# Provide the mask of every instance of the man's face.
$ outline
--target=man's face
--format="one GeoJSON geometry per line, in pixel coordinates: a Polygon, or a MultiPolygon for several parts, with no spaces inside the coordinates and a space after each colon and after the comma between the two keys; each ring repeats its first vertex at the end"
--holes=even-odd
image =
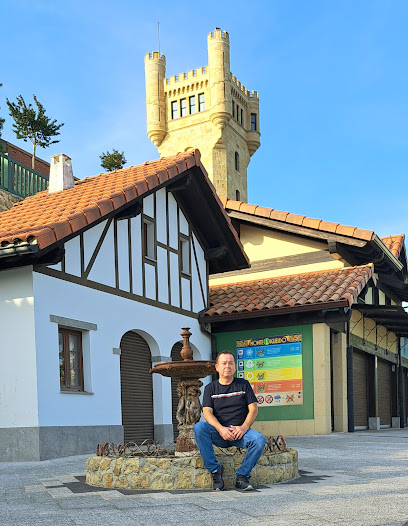
{"type": "Polygon", "coordinates": [[[235,361],[232,355],[228,354],[222,354],[222,352],[219,356],[218,362],[215,367],[220,376],[224,378],[228,378],[233,376],[236,369],[235,361]]]}

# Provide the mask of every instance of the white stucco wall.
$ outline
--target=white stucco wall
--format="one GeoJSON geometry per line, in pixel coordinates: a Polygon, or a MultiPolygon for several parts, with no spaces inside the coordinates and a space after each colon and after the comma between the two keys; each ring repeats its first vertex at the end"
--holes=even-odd
{"type": "MultiPolygon", "coordinates": [[[[34,273],[33,278],[35,321],[35,340],[38,380],[39,426],[121,425],[120,355],[113,354],[113,348],[118,348],[122,337],[128,330],[135,330],[147,340],[153,356],[169,356],[174,343],[181,340],[180,333],[182,327],[189,327],[192,333],[191,342],[195,350],[194,359],[211,359],[211,345],[209,336],[200,330],[197,319],[68,282],[38,273],[34,273]],[[60,393],[58,353],[58,325],[50,321],[50,314],[97,324],[97,331],[89,331],[90,364],[89,364],[92,395],[60,393]]],[[[171,390],[170,381],[154,374],[154,392],[155,424],[171,424],[171,390]]]]}
{"type": "Polygon", "coordinates": [[[34,327],[34,306],[32,276],[32,267],[24,267],[0,272],[0,414],[0,428],[38,426],[36,363],[34,327]]]}

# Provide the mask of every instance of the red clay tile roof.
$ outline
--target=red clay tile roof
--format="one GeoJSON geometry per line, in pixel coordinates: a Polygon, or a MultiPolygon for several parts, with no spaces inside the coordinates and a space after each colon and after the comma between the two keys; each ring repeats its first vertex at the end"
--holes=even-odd
{"type": "Polygon", "coordinates": [[[303,274],[222,285],[210,286],[210,309],[203,315],[213,317],[234,314],[303,306],[315,305],[316,307],[339,302],[343,302],[345,306],[350,306],[356,301],[359,294],[373,275],[373,263],[364,266],[352,267],[303,274]]]}
{"type": "Polygon", "coordinates": [[[404,246],[405,237],[404,233],[399,235],[391,236],[381,238],[381,240],[392,253],[396,258],[399,258],[401,251],[404,246]]]}
{"type": "Polygon", "coordinates": [[[192,152],[182,153],[173,156],[95,176],[76,181],[74,187],[58,193],[50,194],[46,190],[15,204],[10,210],[0,213],[0,247],[6,247],[12,244],[17,245],[22,242],[38,243],[40,250],[91,224],[106,215],[194,166],[200,167],[204,177],[207,181],[237,243],[243,252],[241,243],[228,215],[225,211],[200,160],[200,152],[196,150],[192,152]]]}
{"type": "Polygon", "coordinates": [[[351,226],[346,226],[317,219],[308,218],[304,216],[297,215],[275,210],[271,208],[260,207],[256,205],[252,205],[239,201],[235,201],[222,196],[221,201],[226,210],[234,210],[251,215],[265,218],[313,229],[355,238],[366,241],[370,241],[375,237],[375,233],[372,231],[359,229],[351,226]]]}

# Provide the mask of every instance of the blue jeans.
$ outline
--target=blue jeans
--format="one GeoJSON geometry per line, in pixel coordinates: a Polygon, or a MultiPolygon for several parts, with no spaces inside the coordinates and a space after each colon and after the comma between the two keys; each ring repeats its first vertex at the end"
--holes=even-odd
{"type": "Polygon", "coordinates": [[[241,439],[232,441],[227,441],[222,438],[213,426],[204,421],[201,421],[194,425],[194,431],[196,442],[201,454],[205,468],[210,472],[218,470],[221,466],[217,460],[214,453],[213,445],[224,448],[235,446],[239,448],[246,448],[246,453],[242,462],[236,473],[237,476],[242,475],[250,477],[253,468],[261,456],[265,446],[265,440],[264,436],[255,430],[249,429],[241,439]]]}

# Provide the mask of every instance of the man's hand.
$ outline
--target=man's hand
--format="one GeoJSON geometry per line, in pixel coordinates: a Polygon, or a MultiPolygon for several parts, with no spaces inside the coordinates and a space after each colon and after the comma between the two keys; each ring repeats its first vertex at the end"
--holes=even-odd
{"type": "Polygon", "coordinates": [[[219,434],[223,439],[227,441],[231,441],[235,440],[235,437],[233,433],[232,428],[233,426],[229,427],[221,427],[218,431],[219,434]]]}
{"type": "Polygon", "coordinates": [[[240,426],[230,426],[229,430],[230,429],[234,438],[232,439],[234,440],[238,440],[243,437],[248,430],[249,428],[244,424],[240,426]]]}

